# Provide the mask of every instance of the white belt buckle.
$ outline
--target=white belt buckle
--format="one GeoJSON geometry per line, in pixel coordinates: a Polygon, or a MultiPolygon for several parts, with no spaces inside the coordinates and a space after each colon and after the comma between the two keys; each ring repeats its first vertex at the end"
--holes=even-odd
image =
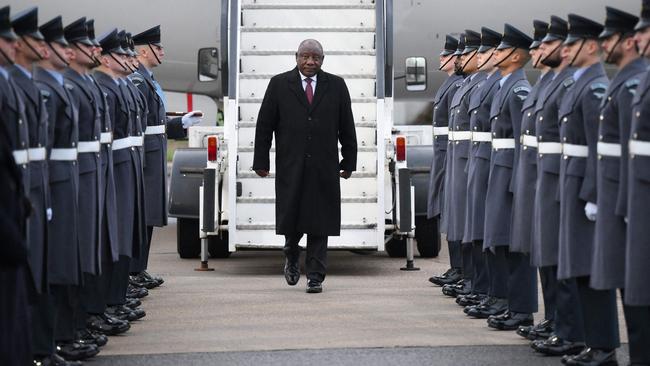
{"type": "Polygon", "coordinates": [[[112,132],[102,132],[100,136],[100,143],[105,144],[111,143],[112,141],[112,132]]]}
{"type": "Polygon", "coordinates": [[[636,140],[630,140],[629,145],[629,151],[630,155],[649,156],[650,156],[650,142],[648,141],[636,140]]]}
{"type": "Polygon", "coordinates": [[[515,143],[514,138],[493,138],[492,141],[492,145],[493,149],[514,149],[515,145],[515,143]]]}
{"type": "Polygon", "coordinates": [[[454,130],[450,131],[449,132],[449,140],[456,141],[461,141],[470,140],[472,135],[471,131],[457,131],[459,130],[453,131],[454,130]]]}
{"type": "Polygon", "coordinates": [[[541,154],[562,154],[563,151],[562,144],[558,142],[539,142],[538,145],[538,153],[541,154]]]}
{"type": "Polygon", "coordinates": [[[536,137],[537,136],[534,136],[525,134],[523,135],[522,136],[522,142],[524,146],[532,147],[536,148],[538,147],[538,143],[536,137]]]}
{"type": "Polygon", "coordinates": [[[46,158],[46,150],[43,146],[38,148],[32,148],[28,149],[29,159],[31,161],[44,161],[46,158]]]}
{"type": "Polygon", "coordinates": [[[119,150],[131,147],[131,142],[130,137],[126,137],[122,138],[113,140],[112,149],[113,150],[119,150]]]}
{"type": "Polygon", "coordinates": [[[143,144],[144,137],[140,135],[141,136],[131,136],[130,138],[131,142],[131,146],[136,147],[141,147],[143,144]]]}
{"type": "Polygon", "coordinates": [[[81,153],[95,153],[100,151],[100,141],[94,140],[96,141],[80,141],[78,144],[78,152],[81,153]]]}
{"type": "Polygon", "coordinates": [[[598,142],[597,147],[597,153],[600,155],[612,157],[621,157],[622,153],[622,149],[620,144],[614,143],[598,142]]]}
{"type": "Polygon", "coordinates": [[[433,127],[433,132],[434,136],[444,136],[449,134],[449,128],[447,127],[433,127]]]}
{"type": "MultiPolygon", "coordinates": [[[[164,125],[147,126],[145,130],[145,135],[150,135],[165,134],[166,132],[166,125],[162,124],[164,125]]],[[[435,126],[434,128],[434,135],[435,133],[435,126]]]]}
{"type": "Polygon", "coordinates": [[[53,148],[50,153],[50,160],[57,161],[72,161],[77,160],[78,152],[77,148],[53,148]]]}
{"type": "Polygon", "coordinates": [[[491,142],[492,140],[492,136],[490,132],[472,132],[472,141],[477,142],[491,142]]]}
{"type": "Polygon", "coordinates": [[[563,144],[563,154],[567,156],[584,158],[588,157],[588,146],[584,145],[566,144],[567,143],[563,144]]]}
{"type": "Polygon", "coordinates": [[[16,164],[19,165],[27,164],[29,161],[28,149],[23,149],[21,150],[14,150],[12,153],[16,164]]]}

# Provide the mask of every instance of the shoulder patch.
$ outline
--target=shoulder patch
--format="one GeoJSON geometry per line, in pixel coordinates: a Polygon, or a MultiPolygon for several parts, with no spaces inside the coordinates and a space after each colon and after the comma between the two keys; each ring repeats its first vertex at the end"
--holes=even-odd
{"type": "Polygon", "coordinates": [[[563,85],[566,89],[575,83],[575,81],[572,77],[568,77],[570,78],[565,79],[563,83],[563,85]]]}
{"type": "Polygon", "coordinates": [[[513,88],[513,92],[519,99],[523,101],[526,100],[530,92],[530,88],[526,86],[521,86],[513,88]]]}
{"type": "Polygon", "coordinates": [[[142,85],[140,84],[144,83],[144,78],[141,74],[137,73],[132,73],[134,74],[129,75],[129,79],[137,86],[142,85]]]}
{"type": "Polygon", "coordinates": [[[597,82],[592,84],[591,83],[590,90],[591,90],[593,95],[598,99],[602,99],[604,97],[607,87],[607,83],[597,82]]]}
{"type": "Polygon", "coordinates": [[[74,88],[74,86],[73,85],[69,83],[66,83],[64,84],[67,89],[69,90],[73,90],[74,88]]]}
{"type": "Polygon", "coordinates": [[[46,102],[48,101],[51,95],[51,93],[49,91],[45,90],[40,90],[40,92],[42,99],[46,102]]]}

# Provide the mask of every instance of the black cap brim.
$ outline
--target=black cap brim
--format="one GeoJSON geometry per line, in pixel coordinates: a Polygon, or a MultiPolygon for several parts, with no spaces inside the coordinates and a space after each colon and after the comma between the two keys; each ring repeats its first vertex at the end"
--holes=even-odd
{"type": "Polygon", "coordinates": [[[545,43],[552,42],[558,40],[562,40],[562,42],[565,38],[565,37],[555,34],[548,33],[541,41],[541,43],[545,43]]]}
{"type": "Polygon", "coordinates": [[[440,56],[445,57],[451,55],[455,53],[455,51],[447,50],[443,50],[442,52],[441,50],[440,56]]]}
{"type": "Polygon", "coordinates": [[[539,48],[539,46],[540,46],[542,42],[540,41],[534,40],[536,41],[533,41],[529,47],[530,50],[539,48]]]}
{"type": "Polygon", "coordinates": [[[598,36],[598,39],[603,40],[612,36],[617,33],[617,31],[609,28],[605,28],[598,36]]]}
{"type": "Polygon", "coordinates": [[[570,45],[577,42],[585,39],[584,37],[572,35],[568,35],[566,39],[564,40],[563,44],[566,45],[570,45]]]}
{"type": "Polygon", "coordinates": [[[23,34],[23,36],[27,36],[39,41],[45,41],[45,39],[41,32],[37,30],[37,31],[29,33],[23,34]]]}
{"type": "Polygon", "coordinates": [[[91,39],[91,42],[93,46],[97,47],[101,47],[101,44],[95,39],[91,39]]]}
{"type": "Polygon", "coordinates": [[[11,29],[10,29],[0,32],[0,37],[5,39],[6,40],[13,41],[17,40],[18,37],[17,36],[11,29]]]}
{"type": "Polygon", "coordinates": [[[496,48],[497,50],[501,50],[506,49],[515,48],[514,46],[505,42],[501,42],[496,48]]]}
{"type": "Polygon", "coordinates": [[[641,31],[645,29],[646,28],[650,27],[650,19],[641,19],[636,25],[634,29],[635,32],[641,31]]]}
{"type": "Polygon", "coordinates": [[[481,45],[478,49],[479,54],[480,53],[484,53],[494,48],[494,46],[485,45],[481,45]]]}
{"type": "Polygon", "coordinates": [[[54,39],[48,42],[53,43],[57,43],[65,47],[69,47],[70,46],[68,42],[66,41],[64,37],[61,37],[54,39]]]}
{"type": "Polygon", "coordinates": [[[467,47],[461,52],[461,56],[462,55],[468,54],[477,50],[477,48],[475,47],[467,47]]]}

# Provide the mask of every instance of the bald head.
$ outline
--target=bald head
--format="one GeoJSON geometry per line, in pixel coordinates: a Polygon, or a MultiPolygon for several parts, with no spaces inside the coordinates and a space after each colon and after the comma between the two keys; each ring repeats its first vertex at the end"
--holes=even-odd
{"type": "Polygon", "coordinates": [[[317,40],[312,39],[308,39],[301,42],[296,53],[296,60],[297,66],[301,73],[307,77],[311,77],[315,75],[320,71],[324,58],[324,54],[322,46],[317,40]]]}

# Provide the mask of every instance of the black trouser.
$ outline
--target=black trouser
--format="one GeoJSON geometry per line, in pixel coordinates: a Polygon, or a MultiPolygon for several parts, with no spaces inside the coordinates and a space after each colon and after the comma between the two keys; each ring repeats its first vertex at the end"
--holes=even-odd
{"type": "Polygon", "coordinates": [[[147,226],[147,240],[141,249],[140,257],[136,258],[132,258],[130,262],[130,273],[135,274],[140,273],[144,271],[148,268],[148,261],[149,257],[154,226],[147,226]]]}
{"type": "Polygon", "coordinates": [[[507,298],[508,294],[508,279],[509,273],[507,255],[508,248],[504,246],[499,246],[497,247],[489,248],[485,251],[486,255],[486,266],[489,279],[489,288],[488,295],[497,298],[507,298]]]}
{"type": "Polygon", "coordinates": [[[542,290],[545,313],[544,320],[554,321],[556,314],[557,290],[557,266],[546,266],[538,268],[542,290]]]}
{"type": "MultiPolygon", "coordinates": [[[[559,338],[573,342],[584,342],[585,338],[584,325],[581,301],[578,291],[578,286],[575,278],[571,278],[557,281],[556,305],[555,324],[555,333],[559,338]]],[[[557,266],[550,266],[549,269],[557,273],[557,266]]]]}
{"type": "Polygon", "coordinates": [[[55,330],[55,323],[56,309],[53,295],[49,293],[36,294],[33,290],[30,296],[31,329],[32,343],[32,347],[35,358],[40,358],[52,355],[55,351],[55,342],[54,338],[55,330]]]}
{"type": "Polygon", "coordinates": [[[538,298],[537,275],[536,268],[530,265],[530,258],[528,254],[515,252],[507,252],[507,258],[509,274],[508,279],[508,298],[509,310],[513,312],[529,314],[537,312],[538,308],[538,298]]]}
{"type": "Polygon", "coordinates": [[[56,342],[69,342],[75,340],[76,318],[76,312],[78,308],[79,296],[79,287],[70,285],[51,285],[56,310],[55,323],[55,332],[54,337],[56,342]]]}
{"type": "Polygon", "coordinates": [[[473,267],[472,290],[474,294],[488,294],[490,284],[487,267],[486,266],[485,254],[483,250],[483,240],[478,240],[473,242],[472,247],[472,259],[473,267]]]}
{"type": "Polygon", "coordinates": [[[616,296],[615,290],[595,290],[589,286],[590,276],[585,276],[576,278],[583,316],[585,338],[585,342],[588,347],[605,350],[612,350],[618,348],[620,345],[616,296]]]}
{"type": "Polygon", "coordinates": [[[630,364],[650,365],[650,306],[634,306],[624,305],[624,313],[626,321],[629,346],[630,364]]]}
{"type": "Polygon", "coordinates": [[[462,262],[461,243],[460,241],[448,241],[448,246],[450,262],[450,267],[456,269],[461,270],[462,266],[462,262]]]}
{"type": "Polygon", "coordinates": [[[126,304],[126,296],[128,285],[130,270],[130,258],[126,256],[120,255],[119,257],[119,261],[114,263],[110,281],[110,287],[107,304],[108,306],[121,305],[126,304]]]}
{"type": "Polygon", "coordinates": [[[474,276],[474,267],[472,259],[473,255],[473,245],[470,241],[470,243],[461,243],[461,252],[462,274],[462,278],[465,280],[472,280],[474,276]]]}
{"type": "MultiPolygon", "coordinates": [[[[308,279],[321,282],[325,279],[327,264],[327,245],[328,237],[309,234],[307,234],[307,245],[305,263],[305,268],[308,279]]],[[[303,235],[302,233],[298,234],[290,235],[285,235],[285,245],[283,250],[288,260],[297,262],[299,259],[301,249],[299,245],[299,242],[303,235]]]]}

